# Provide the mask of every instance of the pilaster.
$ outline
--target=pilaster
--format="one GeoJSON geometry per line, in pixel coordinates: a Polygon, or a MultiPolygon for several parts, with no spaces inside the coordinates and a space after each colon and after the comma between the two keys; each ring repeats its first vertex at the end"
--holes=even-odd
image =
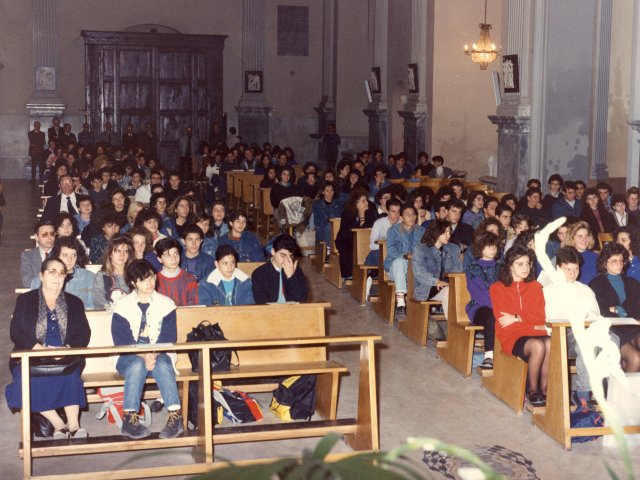
{"type": "Polygon", "coordinates": [[[520,195],[524,193],[529,176],[529,149],[530,117],[524,117],[497,115],[487,116],[491,122],[497,126],[498,138],[498,162],[497,169],[499,173],[497,177],[497,192],[516,192],[520,195]]]}

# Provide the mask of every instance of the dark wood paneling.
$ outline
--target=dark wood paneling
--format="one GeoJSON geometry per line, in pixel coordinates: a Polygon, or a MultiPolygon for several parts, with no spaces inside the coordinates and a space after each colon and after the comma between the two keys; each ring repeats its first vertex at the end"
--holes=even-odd
{"type": "Polygon", "coordinates": [[[178,140],[187,126],[191,125],[200,139],[207,139],[212,123],[217,121],[223,124],[223,52],[225,36],[82,31],[85,40],[86,78],[86,99],[89,118],[93,130],[99,132],[107,121],[112,123],[115,131],[122,132],[127,123],[133,123],[135,131],[142,131],[146,122],[154,123],[159,139],[158,159],[170,167],[178,164],[178,140]]]}

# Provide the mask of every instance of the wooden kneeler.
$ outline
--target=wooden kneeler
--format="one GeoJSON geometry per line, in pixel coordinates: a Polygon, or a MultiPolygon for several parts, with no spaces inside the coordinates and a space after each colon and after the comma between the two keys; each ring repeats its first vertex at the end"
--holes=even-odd
{"type": "Polygon", "coordinates": [[[374,311],[386,322],[390,325],[393,325],[394,321],[395,307],[395,297],[396,293],[395,288],[395,283],[390,280],[388,273],[384,269],[384,260],[386,257],[387,249],[386,240],[377,241],[380,247],[379,263],[378,267],[379,271],[378,284],[378,301],[373,304],[374,311]]]}
{"type": "Polygon", "coordinates": [[[448,326],[447,341],[444,347],[437,349],[437,356],[467,377],[471,376],[475,336],[476,332],[484,330],[482,326],[472,325],[467,315],[465,308],[470,300],[470,296],[466,284],[466,277],[464,273],[449,273],[448,277],[449,289],[448,326]]]}
{"type": "Polygon", "coordinates": [[[482,386],[505,403],[516,412],[517,415],[521,415],[523,410],[527,378],[528,364],[521,359],[515,356],[504,353],[499,340],[496,335],[494,349],[494,363],[493,374],[482,378],[482,386]]]}
{"type": "Polygon", "coordinates": [[[406,255],[408,261],[407,282],[406,315],[406,320],[398,322],[398,326],[399,330],[415,343],[423,347],[427,346],[428,326],[430,315],[431,307],[440,306],[442,302],[433,300],[423,301],[416,300],[414,296],[414,277],[411,262],[411,255],[406,255]]]}

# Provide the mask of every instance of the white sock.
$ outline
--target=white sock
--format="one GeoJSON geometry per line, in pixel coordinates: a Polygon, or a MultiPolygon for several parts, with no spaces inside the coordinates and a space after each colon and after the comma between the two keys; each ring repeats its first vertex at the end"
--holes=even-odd
{"type": "Polygon", "coordinates": [[[494,357],[494,352],[492,351],[488,351],[484,353],[484,359],[493,359],[494,357]]]}
{"type": "Polygon", "coordinates": [[[396,296],[396,305],[399,307],[405,307],[405,300],[404,293],[398,293],[396,296]]]}

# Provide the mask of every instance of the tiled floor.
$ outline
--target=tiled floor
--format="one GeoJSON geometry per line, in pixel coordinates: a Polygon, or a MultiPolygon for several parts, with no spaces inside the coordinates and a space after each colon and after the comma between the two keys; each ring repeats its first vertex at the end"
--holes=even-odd
{"type": "MultiPolygon", "coordinates": [[[[617,465],[616,454],[603,449],[601,440],[575,446],[572,452],[565,451],[545,434],[531,425],[531,416],[527,413],[519,417],[482,388],[478,377],[465,378],[436,358],[434,348],[421,349],[406,339],[398,330],[383,323],[370,307],[358,305],[345,291],[336,289],[311,270],[308,261],[303,261],[303,267],[308,277],[314,301],[329,301],[333,307],[327,312],[329,332],[334,335],[362,333],[379,333],[384,337],[377,349],[380,431],[382,449],[394,448],[410,436],[431,436],[469,448],[499,445],[521,453],[530,460],[540,479],[608,479],[604,464],[604,458],[617,465]]],[[[8,204],[4,211],[5,222],[0,257],[0,306],[5,335],[0,338],[0,356],[7,361],[12,345],[8,335],[8,325],[15,301],[14,288],[19,285],[19,253],[34,244],[29,239],[39,201],[39,193],[29,183],[20,181],[5,182],[5,194],[8,204]]],[[[20,417],[2,406],[0,410],[0,451],[1,479],[17,479],[22,477],[22,467],[17,450],[20,417]]],[[[291,455],[314,445],[316,440],[268,442],[260,444],[220,446],[215,450],[218,457],[232,459],[291,455]]],[[[73,461],[75,471],[105,469],[136,456],[136,454],[104,454],[91,456],[35,460],[35,473],[61,473],[67,471],[69,463],[73,461]]],[[[355,412],[357,374],[342,379],[339,415],[351,415],[355,412]]],[[[161,451],[159,456],[153,455],[135,459],[131,465],[151,465],[157,462],[190,463],[189,451],[161,451]]],[[[330,356],[356,372],[358,364],[357,351],[350,349],[331,350],[330,356]]],[[[115,427],[96,421],[94,408],[81,419],[93,436],[102,432],[115,433],[115,427]]],[[[3,390],[10,378],[8,367],[0,368],[0,383],[3,390]]],[[[640,475],[640,450],[634,451],[636,475],[640,475]]],[[[154,428],[161,428],[164,419],[160,417],[154,421],[154,428]]],[[[425,472],[425,478],[445,478],[439,475],[425,472]]],[[[349,451],[343,444],[338,444],[339,451],[349,451]]]]}

